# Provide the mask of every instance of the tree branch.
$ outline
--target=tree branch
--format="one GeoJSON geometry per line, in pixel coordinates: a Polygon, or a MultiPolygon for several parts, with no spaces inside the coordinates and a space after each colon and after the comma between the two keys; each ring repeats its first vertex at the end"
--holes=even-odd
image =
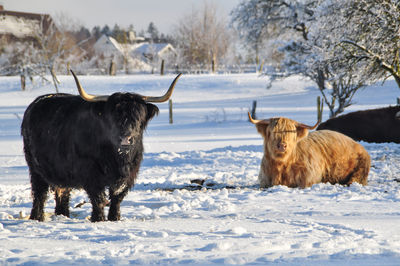
{"type": "Polygon", "coordinates": [[[385,62],[384,61],[381,57],[365,47],[354,42],[349,40],[342,40],[339,42],[349,44],[356,47],[357,48],[370,55],[374,60],[378,61],[378,62],[383,69],[389,71],[392,75],[396,75],[397,74],[393,67],[385,62]]]}

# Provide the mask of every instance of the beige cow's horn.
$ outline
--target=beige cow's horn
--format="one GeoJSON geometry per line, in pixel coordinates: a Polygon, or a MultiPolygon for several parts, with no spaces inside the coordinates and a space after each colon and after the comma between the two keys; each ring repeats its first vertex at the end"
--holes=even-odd
{"type": "Polygon", "coordinates": [[[300,127],[305,128],[311,130],[315,129],[319,124],[321,122],[319,119],[316,124],[314,126],[310,126],[300,123],[299,122],[297,126],[300,127]]]}
{"type": "MultiPolygon", "coordinates": [[[[84,100],[92,102],[103,101],[107,101],[109,97],[110,96],[104,95],[93,95],[89,94],[84,90],[75,74],[72,70],[70,70],[75,80],[80,95],[84,100]]],[[[182,74],[180,73],[174,80],[171,84],[167,92],[162,96],[155,97],[153,96],[142,96],[142,99],[147,102],[157,102],[159,103],[167,101],[171,96],[175,86],[178,79],[182,74]]]]}
{"type": "Polygon", "coordinates": [[[254,124],[262,123],[263,124],[269,124],[270,120],[269,119],[263,120],[259,120],[253,119],[249,111],[248,113],[249,121],[254,124]]]}
{"type": "Polygon", "coordinates": [[[74,78],[79,92],[81,97],[85,100],[87,101],[94,102],[103,101],[107,101],[109,96],[105,95],[91,95],[87,93],[86,92],[82,87],[77,77],[73,71],[71,70],[70,70],[74,78]]]}
{"type": "Polygon", "coordinates": [[[154,102],[159,103],[167,101],[171,96],[177,81],[182,74],[181,72],[180,74],[178,74],[171,84],[167,92],[162,96],[157,97],[151,96],[142,96],[142,99],[147,102],[154,102]]]}

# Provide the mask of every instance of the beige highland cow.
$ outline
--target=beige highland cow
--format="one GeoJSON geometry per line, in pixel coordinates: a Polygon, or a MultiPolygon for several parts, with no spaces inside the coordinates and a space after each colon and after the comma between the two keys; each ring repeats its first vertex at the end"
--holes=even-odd
{"type": "Polygon", "coordinates": [[[361,145],[350,138],[340,133],[328,130],[316,131],[309,133],[309,129],[314,129],[318,124],[314,126],[308,126],[287,118],[273,118],[265,120],[253,120],[249,112],[249,118],[252,123],[256,125],[257,130],[262,136],[264,140],[264,153],[261,164],[259,176],[260,187],[264,188],[276,185],[284,185],[290,187],[308,187],[320,182],[333,184],[337,183],[347,185],[357,182],[363,185],[367,185],[367,179],[370,167],[370,157],[366,150],[361,145]]]}

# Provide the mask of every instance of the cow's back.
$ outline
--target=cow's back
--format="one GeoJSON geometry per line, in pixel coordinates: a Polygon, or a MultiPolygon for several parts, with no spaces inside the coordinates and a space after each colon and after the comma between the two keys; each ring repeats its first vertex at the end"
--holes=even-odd
{"type": "Polygon", "coordinates": [[[333,130],[344,134],[358,141],[363,141],[375,143],[393,142],[400,143],[400,119],[396,119],[396,115],[400,110],[400,106],[390,106],[390,107],[367,110],[353,112],[329,119],[326,121],[320,124],[317,130],[333,130]]]}
{"type": "MultiPolygon", "coordinates": [[[[346,177],[350,177],[354,171],[361,167],[366,168],[366,174],[368,175],[370,164],[370,156],[363,146],[344,134],[329,130],[317,130],[319,131],[310,132],[308,137],[298,143],[298,149],[303,152],[304,161],[309,160],[304,157],[314,157],[314,160],[321,169],[322,175],[322,182],[338,183],[343,184],[347,183],[346,177]]],[[[358,181],[363,184],[367,184],[363,181],[358,181]]],[[[310,165],[310,167],[318,167],[314,166],[310,165]]]]}

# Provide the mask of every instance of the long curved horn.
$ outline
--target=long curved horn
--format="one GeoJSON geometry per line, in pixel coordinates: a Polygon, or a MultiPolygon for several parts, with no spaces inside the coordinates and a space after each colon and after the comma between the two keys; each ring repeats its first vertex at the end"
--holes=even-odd
{"type": "Polygon", "coordinates": [[[147,102],[155,102],[159,103],[167,101],[171,96],[175,86],[178,79],[182,74],[183,73],[181,73],[177,75],[177,76],[171,84],[167,92],[162,96],[157,97],[151,96],[142,96],[142,99],[147,102]]]}
{"type": "Polygon", "coordinates": [[[73,71],[71,69],[70,71],[75,79],[76,85],[81,96],[84,100],[92,102],[103,101],[107,101],[109,96],[105,95],[101,95],[97,96],[95,95],[91,95],[85,92],[85,91],[82,87],[77,77],[73,71]]]}
{"type": "Polygon", "coordinates": [[[269,124],[270,122],[270,120],[269,119],[265,120],[257,120],[253,119],[249,111],[248,113],[249,121],[254,124],[262,123],[263,124],[269,124]]]}
{"type": "Polygon", "coordinates": [[[320,118],[314,126],[310,126],[300,123],[299,122],[297,126],[300,127],[305,128],[311,130],[315,129],[320,123],[321,121],[320,118]]]}

